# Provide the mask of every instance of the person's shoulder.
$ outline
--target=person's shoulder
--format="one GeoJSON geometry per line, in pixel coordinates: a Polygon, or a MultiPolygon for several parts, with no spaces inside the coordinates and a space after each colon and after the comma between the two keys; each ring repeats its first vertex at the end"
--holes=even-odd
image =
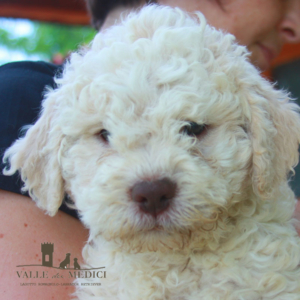
{"type": "Polygon", "coordinates": [[[54,65],[54,64],[42,61],[20,61],[16,62],[11,62],[0,66],[0,75],[6,73],[6,75],[12,74],[14,75],[21,74],[25,73],[30,74],[30,72],[37,73],[41,73],[46,74],[52,76],[56,75],[57,73],[61,71],[62,67],[61,65],[54,65]]]}
{"type": "Polygon", "coordinates": [[[8,177],[1,174],[4,166],[1,162],[5,150],[16,140],[20,137],[20,129],[26,125],[31,124],[37,119],[40,110],[46,87],[50,87],[55,88],[54,75],[60,68],[50,63],[42,62],[21,61],[6,64],[0,67],[0,126],[1,130],[0,143],[0,189],[16,193],[20,193],[22,182],[17,174],[11,177],[8,177]]]}
{"type": "Polygon", "coordinates": [[[0,67],[0,102],[13,100],[14,102],[18,101],[23,104],[30,105],[31,102],[34,107],[39,107],[47,86],[54,88],[56,87],[54,77],[61,74],[63,66],[41,61],[22,61],[18,62],[13,62],[5,64],[0,67]]]}

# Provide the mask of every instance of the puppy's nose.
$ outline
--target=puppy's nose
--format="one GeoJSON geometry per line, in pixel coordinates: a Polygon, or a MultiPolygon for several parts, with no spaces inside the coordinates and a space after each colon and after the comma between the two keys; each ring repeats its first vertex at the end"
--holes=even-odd
{"type": "Polygon", "coordinates": [[[131,194],[133,200],[138,204],[142,211],[149,213],[155,217],[160,213],[164,211],[169,207],[170,203],[175,195],[176,191],[176,184],[169,179],[165,178],[160,180],[154,181],[145,181],[135,184],[132,189],[131,194]]]}

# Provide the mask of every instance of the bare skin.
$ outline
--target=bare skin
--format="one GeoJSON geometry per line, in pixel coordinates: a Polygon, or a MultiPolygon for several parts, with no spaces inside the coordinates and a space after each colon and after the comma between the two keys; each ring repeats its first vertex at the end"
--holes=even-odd
{"type": "Polygon", "coordinates": [[[58,270],[45,267],[15,267],[18,265],[41,264],[42,253],[41,252],[41,243],[49,242],[54,243],[53,266],[59,266],[59,264],[65,257],[66,253],[71,253],[71,267],[73,267],[73,258],[77,258],[80,265],[82,261],[81,251],[88,238],[88,230],[84,228],[80,221],[64,213],[59,211],[55,217],[51,217],[44,214],[35,204],[32,200],[27,197],[0,190],[0,299],[5,300],[20,299],[24,300],[29,299],[46,299],[64,300],[70,298],[70,294],[75,291],[74,287],[69,285],[60,285],[74,282],[74,278],[69,278],[67,270],[58,270]],[[23,276],[26,270],[29,277],[28,270],[32,270],[35,277],[36,271],[42,272],[47,270],[48,274],[48,279],[29,279],[23,276]],[[22,283],[59,283],[59,286],[21,286],[22,283]],[[65,275],[66,278],[61,279],[51,279],[52,276],[57,273],[65,275]],[[17,271],[21,274],[21,278],[19,278],[17,271]]]}
{"type": "MultiPolygon", "coordinates": [[[[286,44],[300,43],[300,0],[157,0],[157,4],[174,7],[178,7],[188,12],[192,13],[196,11],[202,12],[205,16],[209,24],[217,28],[235,35],[239,43],[246,46],[251,54],[251,62],[263,71],[269,68],[273,59],[281,52],[282,47],[286,44]]],[[[103,28],[106,28],[114,24],[116,20],[120,18],[120,14],[126,12],[130,12],[129,8],[119,7],[112,11],[105,22],[103,28]]]]}
{"type": "Polygon", "coordinates": [[[215,27],[235,35],[239,43],[246,46],[251,53],[251,62],[262,70],[269,68],[272,61],[280,52],[284,44],[289,43],[298,43],[300,40],[300,0],[201,0],[158,0],[159,4],[183,8],[189,12],[200,11],[204,14],[209,24],[215,27]]]}

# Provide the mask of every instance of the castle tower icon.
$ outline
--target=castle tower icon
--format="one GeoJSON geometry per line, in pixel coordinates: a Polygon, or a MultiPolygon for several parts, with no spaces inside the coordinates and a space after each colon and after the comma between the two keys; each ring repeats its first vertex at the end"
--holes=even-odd
{"type": "Polygon", "coordinates": [[[44,266],[53,267],[53,258],[54,244],[48,243],[43,243],[45,244],[41,244],[42,260],[42,265],[44,266]]]}

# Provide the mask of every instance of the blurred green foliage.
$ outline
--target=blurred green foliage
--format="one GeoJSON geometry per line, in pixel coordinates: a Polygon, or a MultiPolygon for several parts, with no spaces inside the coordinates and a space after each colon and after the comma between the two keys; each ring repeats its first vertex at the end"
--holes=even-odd
{"type": "Polygon", "coordinates": [[[93,38],[96,33],[96,31],[89,27],[79,26],[70,26],[47,23],[36,22],[32,22],[33,26],[33,30],[31,34],[23,37],[14,37],[11,33],[4,29],[0,28],[0,44],[11,50],[21,50],[28,54],[42,54],[50,59],[54,54],[59,53],[65,56],[70,51],[76,50],[80,45],[89,43],[93,38]]]}

